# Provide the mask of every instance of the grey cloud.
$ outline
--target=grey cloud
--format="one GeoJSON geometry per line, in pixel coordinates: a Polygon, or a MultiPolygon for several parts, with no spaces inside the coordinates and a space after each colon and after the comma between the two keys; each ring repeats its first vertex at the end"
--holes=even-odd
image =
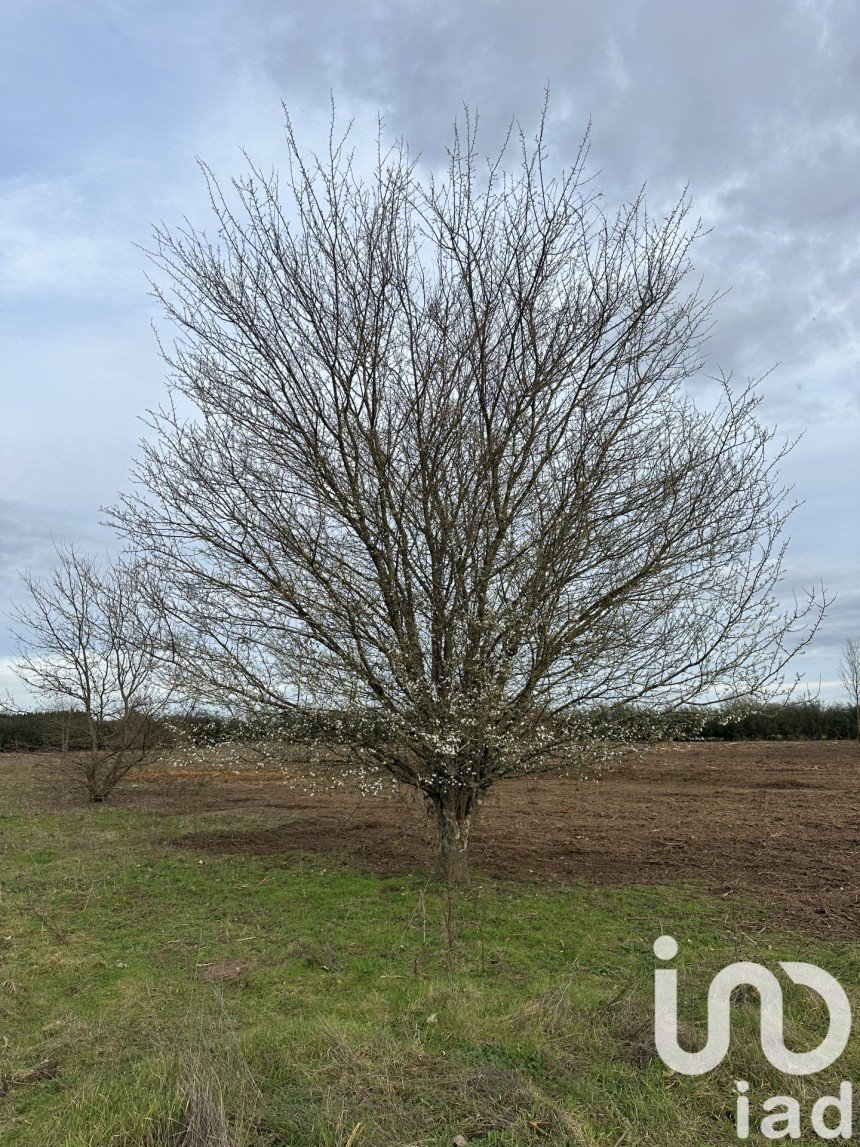
{"type": "MultiPolygon", "coordinates": [[[[427,4],[294,4],[288,10],[267,0],[255,0],[256,26],[266,34],[254,49],[287,98],[326,104],[329,92],[385,112],[391,130],[403,134],[435,163],[448,137],[450,121],[464,99],[481,110],[486,148],[492,150],[512,114],[533,124],[546,81],[554,88],[554,141],[560,161],[573,150],[589,117],[593,118],[592,161],[610,198],[631,195],[646,181],[657,204],[673,199],[689,181],[695,206],[716,229],[700,246],[696,264],[713,289],[735,288],[720,309],[721,322],[711,347],[715,362],[743,373],[762,373],[779,359],[787,376],[817,372],[835,344],[842,346],[845,368],[858,366],[860,299],[860,66],[860,12],[850,3],[731,2],[709,7],[680,0],[595,5],[546,0],[525,7],[514,0],[427,4]]],[[[828,380],[841,392],[851,382],[830,365],[828,380]]]]}

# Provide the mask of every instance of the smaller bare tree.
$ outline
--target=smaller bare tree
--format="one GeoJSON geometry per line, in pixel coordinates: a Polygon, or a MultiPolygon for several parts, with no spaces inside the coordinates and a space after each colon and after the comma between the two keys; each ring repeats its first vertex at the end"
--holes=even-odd
{"type": "Polygon", "coordinates": [[[20,656],[14,667],[19,676],[37,696],[83,713],[89,741],[88,750],[75,756],[92,801],[103,801],[130,770],[145,761],[163,741],[163,719],[173,694],[165,670],[164,629],[157,612],[152,609],[152,576],[143,562],[118,560],[101,565],[72,546],[57,547],[57,561],[44,580],[27,573],[21,575],[28,597],[11,611],[20,656]]]}
{"type": "Polygon", "coordinates": [[[860,638],[849,638],[844,642],[839,668],[839,674],[854,709],[855,719],[855,736],[860,742],[860,638]]]}

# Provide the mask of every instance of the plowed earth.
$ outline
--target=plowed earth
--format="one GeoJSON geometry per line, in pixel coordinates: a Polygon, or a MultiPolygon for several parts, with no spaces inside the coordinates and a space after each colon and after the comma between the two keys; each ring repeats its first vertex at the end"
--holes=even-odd
{"type": "MultiPolygon", "coordinates": [[[[595,781],[552,775],[504,782],[490,793],[473,829],[473,871],[490,877],[604,885],[685,883],[724,897],[728,903],[753,898],[770,910],[772,923],[802,928],[820,936],[860,937],[860,744],[848,742],[743,742],[674,744],[627,758],[595,781]]],[[[189,817],[181,846],[216,853],[337,855],[384,875],[432,867],[432,831],[418,796],[386,787],[380,795],[363,795],[355,782],[312,781],[300,763],[286,769],[158,766],[128,779],[105,806],[87,806],[82,790],[69,780],[69,766],[58,756],[0,755],[0,812],[54,812],[79,807],[125,809],[189,817]],[[241,827],[228,831],[207,828],[207,813],[241,816],[241,827]]]]}

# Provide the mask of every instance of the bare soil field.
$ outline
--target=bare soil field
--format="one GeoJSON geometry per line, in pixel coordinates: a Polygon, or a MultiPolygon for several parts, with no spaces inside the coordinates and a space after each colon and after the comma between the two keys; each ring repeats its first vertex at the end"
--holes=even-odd
{"type": "MultiPolygon", "coordinates": [[[[477,821],[473,838],[474,872],[497,878],[596,884],[691,884],[732,901],[754,898],[772,911],[771,925],[803,928],[820,936],[860,937],[860,744],[848,742],[736,743],[671,744],[624,760],[598,780],[543,777],[505,782],[491,793],[477,821]]],[[[312,853],[339,856],[382,874],[400,873],[432,867],[432,833],[421,801],[413,794],[387,789],[379,796],[363,796],[354,783],[312,785],[298,765],[285,775],[273,769],[245,770],[158,767],[127,780],[106,806],[88,806],[60,757],[21,754],[0,757],[0,811],[31,814],[89,807],[96,816],[103,807],[189,817],[182,846],[214,853],[312,853]],[[213,831],[204,819],[213,812],[243,817],[242,828],[213,831]]]]}

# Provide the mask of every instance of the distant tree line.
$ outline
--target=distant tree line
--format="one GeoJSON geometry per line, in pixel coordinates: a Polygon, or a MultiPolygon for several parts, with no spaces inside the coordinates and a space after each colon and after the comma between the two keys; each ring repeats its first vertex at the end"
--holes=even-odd
{"type": "Polygon", "coordinates": [[[84,751],[89,746],[89,734],[85,715],[81,712],[43,711],[0,713],[0,752],[76,751],[84,751]]]}
{"type": "MultiPolygon", "coordinates": [[[[272,742],[277,741],[293,744],[312,743],[337,740],[347,718],[354,727],[357,716],[321,711],[286,714],[273,721],[272,717],[240,718],[205,712],[175,714],[150,720],[159,731],[158,744],[162,749],[171,743],[200,748],[228,743],[272,742]]],[[[91,727],[83,710],[45,710],[41,711],[0,712],[0,752],[85,752],[91,750],[91,727]]],[[[118,722],[108,721],[104,722],[107,735],[118,722]]],[[[370,728],[371,722],[365,717],[364,724],[370,728]]]]}
{"type": "MultiPolygon", "coordinates": [[[[749,711],[716,710],[702,725],[701,717],[681,712],[671,718],[661,713],[657,726],[676,742],[697,739],[725,741],[752,740],[839,740],[855,738],[855,715],[851,705],[824,705],[816,700],[768,705],[749,711]]],[[[311,712],[279,720],[276,725],[269,719],[239,719],[211,713],[189,714],[162,719],[160,743],[165,744],[171,737],[197,747],[234,742],[277,740],[299,744],[336,738],[344,721],[355,722],[355,715],[311,712]]],[[[0,713],[0,752],[82,752],[90,748],[90,734],[85,714],[77,711],[35,711],[15,713],[0,713]]],[[[633,731],[632,740],[651,740],[644,730],[637,736],[635,719],[628,715],[627,727],[633,731]]],[[[368,735],[372,735],[372,722],[368,722],[368,735]]]]}
{"type": "MultiPolygon", "coordinates": [[[[84,712],[75,710],[69,711],[48,711],[0,712],[0,752],[58,752],[81,753],[92,752],[94,747],[92,724],[84,712]]],[[[135,715],[140,723],[147,722],[147,744],[164,747],[174,733],[171,721],[135,715]]],[[[98,732],[95,742],[96,751],[105,752],[109,750],[121,724],[119,720],[106,720],[98,732]]]]}
{"type": "Polygon", "coordinates": [[[836,740],[856,738],[855,716],[851,705],[823,705],[817,700],[784,704],[771,704],[738,716],[728,713],[716,713],[706,721],[701,731],[701,737],[712,740],[836,740]]]}

